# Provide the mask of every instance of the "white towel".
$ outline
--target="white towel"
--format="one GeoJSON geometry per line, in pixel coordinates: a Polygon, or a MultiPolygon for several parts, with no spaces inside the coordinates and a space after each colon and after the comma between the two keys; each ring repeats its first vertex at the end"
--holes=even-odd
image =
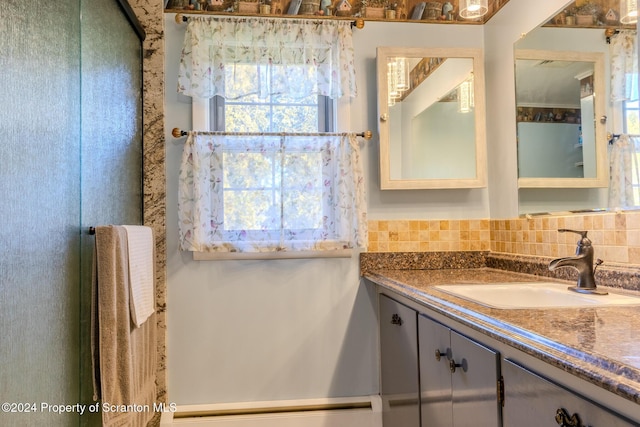
{"type": "Polygon", "coordinates": [[[130,296],[129,300],[130,304],[131,319],[136,327],[140,327],[155,311],[154,302],[154,241],[152,228],[144,226],[132,226],[124,225],[127,235],[129,263],[130,289],[130,296]]]}

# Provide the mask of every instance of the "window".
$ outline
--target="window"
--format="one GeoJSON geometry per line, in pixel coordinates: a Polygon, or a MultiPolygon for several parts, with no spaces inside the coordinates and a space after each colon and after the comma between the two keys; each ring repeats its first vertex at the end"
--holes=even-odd
{"type": "MultiPolygon", "coordinates": [[[[239,233],[244,233],[243,237],[252,241],[262,240],[277,241],[280,234],[296,235],[298,239],[311,240],[313,233],[322,229],[323,218],[331,219],[331,213],[323,204],[323,168],[325,164],[320,150],[309,150],[305,138],[291,140],[286,150],[282,146],[280,137],[260,138],[260,143],[253,143],[251,138],[239,140],[224,148],[223,161],[224,166],[223,195],[219,202],[223,204],[223,216],[219,218],[225,231],[225,240],[231,240],[239,233]],[[305,183],[304,188],[299,188],[300,181],[305,183]]],[[[289,132],[299,132],[312,133],[333,131],[333,99],[313,94],[299,98],[286,94],[272,94],[270,81],[277,78],[277,67],[237,64],[227,68],[225,75],[225,93],[230,94],[244,94],[254,81],[262,78],[266,94],[263,98],[256,92],[225,99],[219,96],[211,99],[209,107],[211,130],[242,133],[289,132]]],[[[305,76],[304,67],[300,67],[299,76],[305,76]]]]}
{"type": "Polygon", "coordinates": [[[335,134],[335,117],[348,118],[339,111],[355,93],[355,78],[350,23],[325,20],[263,20],[233,17],[209,19],[195,17],[189,19],[178,77],[178,91],[193,98],[193,128],[208,130],[191,132],[185,144],[180,173],[178,217],[181,249],[199,252],[249,252],[322,251],[363,247],[366,239],[366,217],[362,171],[358,144],[353,134],[335,134]]]}
{"type": "MultiPolygon", "coordinates": [[[[332,132],[337,124],[336,112],[340,111],[342,117],[349,117],[345,108],[348,104],[314,94],[298,97],[287,94],[268,94],[262,97],[255,92],[240,96],[229,96],[258,75],[269,76],[269,67],[254,66],[232,66],[227,72],[226,99],[219,96],[193,103],[194,118],[206,118],[203,125],[193,124],[197,128],[208,126],[213,135],[202,135],[204,145],[216,146],[224,144],[206,181],[215,183],[203,209],[211,212],[206,230],[199,230],[201,236],[193,240],[205,243],[193,244],[189,242],[198,231],[193,229],[182,234],[183,249],[199,252],[253,252],[280,252],[282,256],[293,256],[292,252],[304,252],[304,256],[310,256],[309,251],[321,251],[326,256],[337,249],[347,249],[363,245],[365,221],[353,221],[353,216],[364,218],[366,214],[358,211],[364,207],[364,190],[344,189],[350,182],[341,183],[341,171],[351,168],[351,160],[340,162],[336,160],[343,150],[337,137],[324,138],[318,136],[325,132],[332,132]],[[354,230],[360,241],[356,244],[346,235],[354,230]],[[358,199],[360,207],[354,211],[348,205],[358,199]]],[[[216,259],[222,255],[198,254],[197,259],[216,259]]],[[[197,198],[192,194],[185,197],[192,199],[197,198]]]]}

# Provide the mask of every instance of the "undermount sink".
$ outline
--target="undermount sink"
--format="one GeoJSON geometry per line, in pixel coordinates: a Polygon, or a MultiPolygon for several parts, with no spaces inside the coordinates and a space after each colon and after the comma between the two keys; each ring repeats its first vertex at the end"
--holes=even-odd
{"type": "Polygon", "coordinates": [[[518,282],[516,283],[469,284],[444,285],[434,286],[434,288],[452,295],[492,308],[506,309],[551,308],[601,307],[614,306],[640,305],[640,297],[611,293],[604,295],[583,294],[569,290],[567,285],[550,282],[518,282]]]}

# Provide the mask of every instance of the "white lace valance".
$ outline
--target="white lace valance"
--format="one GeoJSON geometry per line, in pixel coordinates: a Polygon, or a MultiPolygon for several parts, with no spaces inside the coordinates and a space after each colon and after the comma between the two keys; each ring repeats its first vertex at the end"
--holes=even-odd
{"type": "Polygon", "coordinates": [[[191,17],[188,23],[180,62],[178,80],[178,92],[194,97],[209,98],[217,95],[236,99],[247,94],[258,94],[262,97],[275,93],[300,98],[314,94],[323,95],[336,99],[346,95],[352,97],[356,95],[353,46],[351,25],[349,21],[329,20],[276,19],[237,17],[191,17]],[[225,76],[233,76],[235,64],[255,64],[259,69],[261,77],[249,87],[243,89],[246,93],[227,93],[225,86],[225,76]]]}

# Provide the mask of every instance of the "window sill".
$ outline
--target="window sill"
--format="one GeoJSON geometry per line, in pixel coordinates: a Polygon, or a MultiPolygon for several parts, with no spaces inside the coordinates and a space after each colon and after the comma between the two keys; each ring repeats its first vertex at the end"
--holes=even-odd
{"type": "Polygon", "coordinates": [[[288,259],[301,259],[324,258],[351,258],[355,251],[352,249],[344,249],[342,250],[316,251],[304,251],[258,252],[251,253],[245,252],[193,252],[193,260],[198,261],[227,260],[265,260],[288,259]]]}

